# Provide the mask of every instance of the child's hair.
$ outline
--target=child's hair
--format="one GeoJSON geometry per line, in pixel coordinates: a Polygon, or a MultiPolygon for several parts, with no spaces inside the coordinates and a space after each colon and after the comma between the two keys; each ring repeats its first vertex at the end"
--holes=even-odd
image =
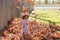
{"type": "Polygon", "coordinates": [[[26,16],[29,18],[29,17],[30,16],[26,15],[22,17],[22,19],[25,19],[26,16]]]}

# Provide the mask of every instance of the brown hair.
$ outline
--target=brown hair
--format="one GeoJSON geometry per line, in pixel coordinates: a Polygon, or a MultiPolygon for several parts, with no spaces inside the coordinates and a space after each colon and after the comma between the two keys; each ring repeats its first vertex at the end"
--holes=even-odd
{"type": "Polygon", "coordinates": [[[22,17],[22,19],[25,19],[26,16],[29,18],[29,17],[30,16],[26,15],[22,17]]]}

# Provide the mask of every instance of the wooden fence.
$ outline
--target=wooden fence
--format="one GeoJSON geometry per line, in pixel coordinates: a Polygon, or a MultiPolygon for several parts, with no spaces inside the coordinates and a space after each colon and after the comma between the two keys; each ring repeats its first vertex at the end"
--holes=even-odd
{"type": "MultiPolygon", "coordinates": [[[[0,0],[0,30],[7,25],[8,20],[13,19],[11,18],[18,17],[20,13],[19,10],[18,12],[17,9],[12,6],[15,1],[19,1],[17,0],[0,0]],[[16,10],[17,12],[16,14],[16,10]]],[[[26,0],[24,0],[24,3],[19,7],[23,6],[27,6],[28,8],[28,12],[31,12],[33,10],[33,6],[28,4],[27,4],[26,0]]],[[[20,5],[20,4],[19,3],[19,5],[20,5]]]]}
{"type": "MultiPolygon", "coordinates": [[[[6,25],[9,19],[10,20],[12,17],[13,15],[14,17],[13,10],[11,8],[11,4],[15,1],[17,0],[0,0],[0,29],[2,29],[5,25],[6,27],[6,25]]],[[[15,14],[15,16],[16,16],[16,15],[15,14]]]]}

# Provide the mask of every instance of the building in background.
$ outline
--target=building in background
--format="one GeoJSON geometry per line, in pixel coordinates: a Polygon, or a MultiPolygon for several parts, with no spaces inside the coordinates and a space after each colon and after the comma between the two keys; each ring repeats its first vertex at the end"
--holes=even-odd
{"type": "Polygon", "coordinates": [[[60,0],[35,0],[37,4],[60,4],[60,0]]]}

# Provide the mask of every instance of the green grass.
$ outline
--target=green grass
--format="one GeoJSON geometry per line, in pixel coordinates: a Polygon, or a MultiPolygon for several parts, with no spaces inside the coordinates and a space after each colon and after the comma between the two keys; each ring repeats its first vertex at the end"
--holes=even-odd
{"type": "MultiPolygon", "coordinates": [[[[58,25],[60,25],[60,11],[56,10],[35,10],[35,14],[39,15],[37,16],[43,19],[49,20],[56,23],[58,25]]],[[[48,21],[44,21],[44,20],[37,19],[37,21],[44,22],[44,23],[48,23],[48,21]]]]}

